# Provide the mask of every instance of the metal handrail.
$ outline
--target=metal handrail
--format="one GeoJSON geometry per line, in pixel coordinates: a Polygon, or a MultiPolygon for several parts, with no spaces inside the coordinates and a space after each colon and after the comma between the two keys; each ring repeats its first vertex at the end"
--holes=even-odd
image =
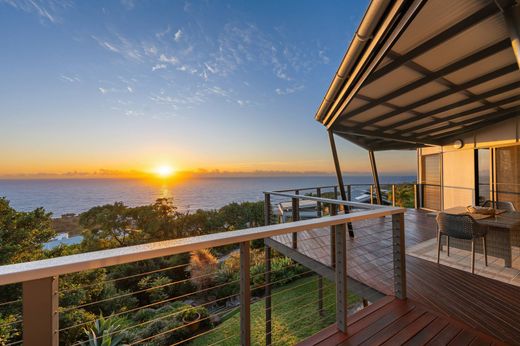
{"type": "Polygon", "coordinates": [[[281,192],[273,191],[265,191],[264,194],[268,194],[276,196],[291,198],[302,199],[307,200],[311,200],[327,204],[342,205],[354,207],[361,209],[374,210],[378,210],[382,208],[389,208],[386,206],[348,201],[311,196],[306,195],[290,194],[281,192]]]}
{"type": "MultiPolygon", "coordinates": [[[[30,262],[0,266],[0,285],[4,285],[40,279],[87,270],[91,270],[166,256],[174,255],[212,247],[234,244],[286,234],[300,232],[315,228],[334,226],[367,219],[402,214],[407,210],[403,208],[378,206],[369,210],[348,214],[343,214],[293,222],[285,224],[279,224],[185,238],[164,241],[85,253],[30,262]]],[[[336,199],[330,201],[336,203],[336,199]]]]}

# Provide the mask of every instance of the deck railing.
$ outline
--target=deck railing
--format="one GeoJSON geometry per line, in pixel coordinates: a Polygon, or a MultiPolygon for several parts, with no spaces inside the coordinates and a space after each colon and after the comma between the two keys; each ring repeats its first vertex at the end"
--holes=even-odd
{"type": "MultiPolygon", "coordinates": [[[[347,237],[344,225],[350,222],[360,222],[388,217],[392,218],[394,277],[398,278],[395,293],[399,297],[405,297],[404,250],[404,209],[400,208],[370,206],[366,209],[346,214],[330,215],[280,224],[86,253],[0,267],[0,289],[21,285],[21,298],[0,304],[21,304],[20,319],[11,323],[18,323],[22,335],[8,340],[5,344],[43,345],[76,344],[86,341],[83,329],[91,330],[89,340],[121,337],[130,345],[153,343],[172,345],[183,344],[282,344],[295,342],[334,322],[345,331],[349,304],[347,292],[347,237]],[[315,276],[315,271],[268,247],[259,246],[258,241],[330,227],[334,230],[335,276],[330,284],[324,284],[322,276],[315,276]],[[74,281],[80,273],[94,274],[109,268],[121,268],[118,275],[106,276],[100,281],[74,281]],[[103,322],[98,314],[105,311],[104,319],[115,323],[104,331],[96,331],[94,321],[103,322]],[[291,329],[291,333],[272,329],[272,324],[287,321],[286,327],[291,329]],[[145,264],[153,260],[162,262],[162,268],[149,270],[145,264]],[[79,301],[74,299],[79,289],[89,293],[79,301]],[[83,312],[80,318],[64,318],[68,313],[83,312]],[[317,315],[302,313],[310,306],[315,306],[317,315]],[[211,259],[211,253],[227,254],[218,260],[211,259]],[[125,286],[127,290],[118,290],[120,282],[133,283],[125,286]],[[306,286],[316,288],[318,294],[313,299],[313,289],[301,288],[306,286]],[[292,334],[297,339],[283,339],[292,334]],[[221,271],[224,262],[229,267],[221,271]],[[290,291],[295,292],[293,297],[287,296],[290,291]],[[260,260],[259,251],[265,251],[260,260]],[[121,317],[127,318],[124,323],[120,322],[121,317]],[[112,295],[99,294],[109,291],[112,295]],[[209,255],[204,249],[212,249],[209,255]]],[[[327,199],[321,199],[319,203],[333,203],[327,199]]],[[[272,213],[266,206],[266,219],[272,213]]],[[[357,207],[358,203],[348,202],[348,206],[357,207]]]]}

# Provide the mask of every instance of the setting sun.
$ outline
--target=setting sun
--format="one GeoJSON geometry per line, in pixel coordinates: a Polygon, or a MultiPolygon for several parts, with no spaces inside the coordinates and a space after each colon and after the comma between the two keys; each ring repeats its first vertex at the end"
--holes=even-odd
{"type": "Polygon", "coordinates": [[[158,167],[154,169],[154,173],[158,176],[162,178],[166,178],[171,176],[174,174],[175,170],[170,166],[166,165],[161,165],[163,166],[158,166],[158,167]]]}

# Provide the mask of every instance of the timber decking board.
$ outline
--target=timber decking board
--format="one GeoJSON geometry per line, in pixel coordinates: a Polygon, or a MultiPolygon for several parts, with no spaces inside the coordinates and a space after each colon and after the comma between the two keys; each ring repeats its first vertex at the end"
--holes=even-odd
{"type": "MultiPolygon", "coordinates": [[[[422,305],[427,309],[462,322],[466,325],[510,344],[520,344],[520,287],[515,286],[407,255],[406,259],[407,285],[408,298],[422,305]]],[[[357,280],[388,295],[393,295],[392,251],[388,247],[390,243],[391,225],[387,217],[353,224],[356,237],[347,241],[347,261],[348,275],[357,280]],[[385,239],[381,243],[378,239],[385,239]]],[[[405,227],[406,247],[411,246],[435,237],[436,233],[435,219],[426,212],[410,208],[405,215],[405,227]]],[[[317,229],[309,232],[300,232],[298,240],[298,251],[325,264],[330,266],[330,229],[317,229]]],[[[441,335],[446,338],[450,329],[439,318],[435,318],[414,336],[408,340],[403,341],[413,345],[430,341],[436,345],[441,335]],[[444,334],[437,333],[440,327],[447,330],[444,334]]],[[[290,244],[291,238],[282,236],[272,238],[283,244],[290,244]]],[[[397,333],[395,337],[402,341],[404,335],[397,333]]],[[[410,328],[415,327],[414,323],[425,323],[417,320],[410,324],[410,328]]]]}
{"type": "Polygon", "coordinates": [[[468,326],[430,311],[425,307],[410,300],[401,300],[394,298],[390,301],[382,300],[373,304],[374,308],[368,313],[361,311],[352,315],[348,322],[347,333],[340,332],[335,325],[330,326],[300,343],[299,346],[351,345],[401,345],[406,342],[410,345],[468,345],[472,344],[481,345],[501,344],[499,341],[477,331],[468,326]]]}

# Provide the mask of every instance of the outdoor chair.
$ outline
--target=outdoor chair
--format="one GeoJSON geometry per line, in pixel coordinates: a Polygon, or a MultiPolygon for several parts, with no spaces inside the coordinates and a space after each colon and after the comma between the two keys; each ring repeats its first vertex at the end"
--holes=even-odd
{"type": "MultiPolygon", "coordinates": [[[[504,201],[496,201],[495,203],[494,201],[494,206],[496,209],[500,209],[508,211],[516,211],[516,209],[513,203],[512,202],[504,201]]],[[[493,201],[490,200],[486,200],[483,204],[482,206],[485,207],[493,207],[493,201]]]]}
{"type": "Polygon", "coordinates": [[[483,239],[483,250],[486,266],[488,265],[487,256],[487,241],[486,243],[487,228],[478,224],[470,215],[461,215],[449,214],[441,212],[437,216],[436,218],[438,230],[437,239],[437,264],[440,260],[441,243],[443,235],[447,237],[447,256],[449,256],[449,247],[450,237],[458,239],[471,240],[472,259],[471,268],[471,272],[474,273],[475,259],[475,240],[481,238],[483,239]]]}

